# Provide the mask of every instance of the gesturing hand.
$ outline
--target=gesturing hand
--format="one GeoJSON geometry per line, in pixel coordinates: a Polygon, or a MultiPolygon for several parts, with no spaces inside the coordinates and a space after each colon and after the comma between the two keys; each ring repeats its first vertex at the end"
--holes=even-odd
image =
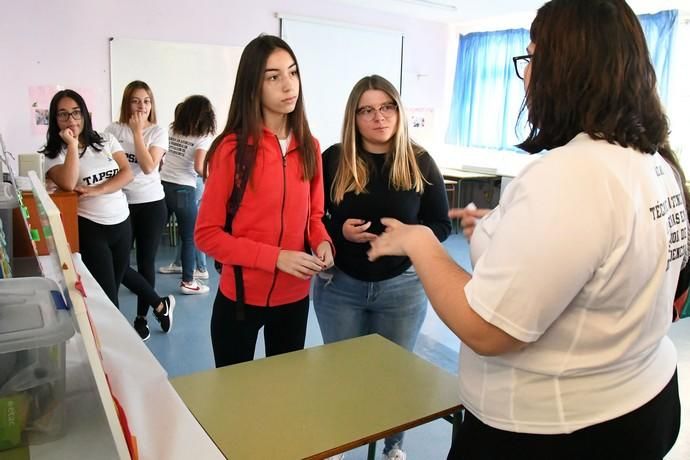
{"type": "Polygon", "coordinates": [[[301,279],[307,279],[326,268],[325,263],[316,256],[300,251],[280,250],[276,266],[281,271],[301,279]]]}
{"type": "Polygon", "coordinates": [[[406,241],[410,236],[412,229],[417,226],[403,224],[402,222],[392,218],[382,218],[381,222],[385,227],[385,231],[370,243],[371,247],[367,253],[370,261],[373,261],[382,256],[403,256],[407,255],[403,247],[406,241]]]}
{"type": "Polygon", "coordinates": [[[350,218],[345,221],[342,228],[342,233],[346,240],[356,243],[366,243],[377,238],[377,235],[365,231],[371,226],[371,221],[368,222],[361,219],[350,218]]]}
{"type": "Polygon", "coordinates": [[[456,208],[449,210],[449,218],[457,218],[461,220],[460,223],[464,234],[468,240],[470,240],[476,226],[477,220],[481,219],[486,214],[492,210],[488,209],[478,209],[474,205],[463,208],[456,208]]]}

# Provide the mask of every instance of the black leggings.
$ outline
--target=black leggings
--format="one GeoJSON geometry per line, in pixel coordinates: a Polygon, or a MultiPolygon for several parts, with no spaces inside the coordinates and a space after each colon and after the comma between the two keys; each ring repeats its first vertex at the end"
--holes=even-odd
{"type": "Polygon", "coordinates": [[[494,460],[512,459],[547,460],[610,460],[614,459],[637,460],[660,460],[671,449],[677,438],[680,426],[680,403],[678,389],[677,371],[665,388],[649,402],[628,414],[568,434],[546,435],[519,433],[500,430],[484,424],[467,411],[451,448],[448,459],[475,460],[479,459],[494,460]]]}
{"type": "Polygon", "coordinates": [[[244,319],[238,320],[236,316],[236,303],[223,295],[219,288],[213,307],[211,322],[211,337],[216,367],[220,367],[253,360],[259,328],[264,327],[265,353],[267,357],[303,349],[305,341],[309,302],[308,296],[301,300],[292,303],[274,307],[262,307],[246,305],[244,319]]]}
{"type": "Polygon", "coordinates": [[[136,252],[137,272],[128,265],[123,278],[122,284],[137,295],[137,316],[146,316],[150,306],[156,307],[160,302],[161,298],[155,290],[155,258],[160,243],[161,235],[167,219],[167,208],[164,199],[158,201],[138,204],[129,204],[132,233],[132,238],[130,243],[135,242],[136,252]]]}
{"type": "Polygon", "coordinates": [[[83,217],[79,216],[78,221],[79,243],[83,262],[113,304],[119,308],[118,295],[118,290],[129,262],[129,253],[131,245],[131,227],[129,218],[119,224],[109,225],[99,224],[83,217]]]}

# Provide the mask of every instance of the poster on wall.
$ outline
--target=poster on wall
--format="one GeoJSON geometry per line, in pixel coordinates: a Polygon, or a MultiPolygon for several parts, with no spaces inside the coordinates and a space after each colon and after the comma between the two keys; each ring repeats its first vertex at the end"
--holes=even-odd
{"type": "MultiPolygon", "coordinates": [[[[32,134],[38,136],[46,136],[49,120],[49,108],[51,99],[57,92],[66,88],[61,85],[40,85],[36,86],[29,86],[28,90],[30,109],[30,122],[32,134]]],[[[89,108],[89,112],[93,113],[93,108],[89,101],[94,101],[93,93],[90,89],[82,88],[75,88],[73,89],[84,98],[89,108]]]]}
{"type": "Polygon", "coordinates": [[[411,107],[406,109],[408,120],[408,124],[410,135],[415,141],[422,144],[426,144],[432,142],[434,133],[433,130],[433,109],[424,107],[411,107]]]}

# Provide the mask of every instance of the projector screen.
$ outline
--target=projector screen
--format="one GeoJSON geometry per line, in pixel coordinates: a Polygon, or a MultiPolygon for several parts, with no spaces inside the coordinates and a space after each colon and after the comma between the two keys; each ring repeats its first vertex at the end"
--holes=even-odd
{"type": "Polygon", "coordinates": [[[155,99],[158,125],[166,129],[173,120],[175,107],[187,97],[194,94],[205,95],[213,104],[217,120],[217,133],[225,126],[240,56],[243,48],[214,45],[179,43],[157,41],[113,38],[111,42],[111,80],[112,120],[118,120],[123,90],[128,83],[134,80],[142,80],[151,87],[155,99]]]}
{"type": "Polygon", "coordinates": [[[281,16],[281,36],[295,52],[300,69],[307,116],[312,132],[320,142],[323,150],[340,140],[343,115],[347,99],[352,88],[357,81],[367,75],[378,74],[389,80],[397,89],[401,91],[401,76],[403,41],[403,32],[362,27],[347,24],[321,21],[316,19],[286,16],[281,16]]]}

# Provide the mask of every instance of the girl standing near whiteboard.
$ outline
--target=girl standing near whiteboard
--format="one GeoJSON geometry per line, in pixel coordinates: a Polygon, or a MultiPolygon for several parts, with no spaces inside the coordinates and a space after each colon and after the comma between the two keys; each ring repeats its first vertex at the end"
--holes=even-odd
{"type": "Polygon", "coordinates": [[[149,307],[153,307],[156,318],[159,322],[162,330],[167,333],[171,329],[175,300],[173,296],[161,297],[155,292],[155,259],[161,236],[167,217],[167,211],[159,171],[160,162],[168,147],[168,133],[156,124],[156,114],[153,94],[147,83],[140,81],[133,81],[124,89],[119,120],[107,127],[105,131],[115,136],[123,147],[135,179],[124,188],[130,211],[132,230],[132,239],[136,246],[137,271],[128,266],[123,279],[123,284],[137,295],[137,316],[134,322],[134,327],[143,340],[148,340],[150,333],[146,318],[149,307]]]}
{"type": "Polygon", "coordinates": [[[210,148],[206,161],[208,175],[196,225],[195,238],[198,248],[224,265],[210,323],[216,367],[252,360],[259,328],[263,327],[267,357],[304,348],[309,301],[310,278],[333,264],[333,255],[330,239],[323,224],[323,187],[319,144],[312,136],[305,116],[299,71],[294,53],[284,41],[275,36],[259,36],[247,45],[241,56],[226,127],[210,148]],[[246,185],[229,233],[225,231],[228,205],[236,180],[247,177],[246,185]]]}
{"type": "Polygon", "coordinates": [[[77,92],[67,89],[55,94],[49,106],[49,122],[46,145],[41,151],[46,157],[46,175],[62,189],[68,191],[76,191],[79,195],[77,212],[80,250],[83,262],[114,305],[118,307],[118,289],[128,264],[131,241],[131,231],[127,201],[122,189],[132,180],[132,173],[128,162],[117,139],[106,133],[102,135],[93,130],[90,115],[84,100],[77,92]]]}

